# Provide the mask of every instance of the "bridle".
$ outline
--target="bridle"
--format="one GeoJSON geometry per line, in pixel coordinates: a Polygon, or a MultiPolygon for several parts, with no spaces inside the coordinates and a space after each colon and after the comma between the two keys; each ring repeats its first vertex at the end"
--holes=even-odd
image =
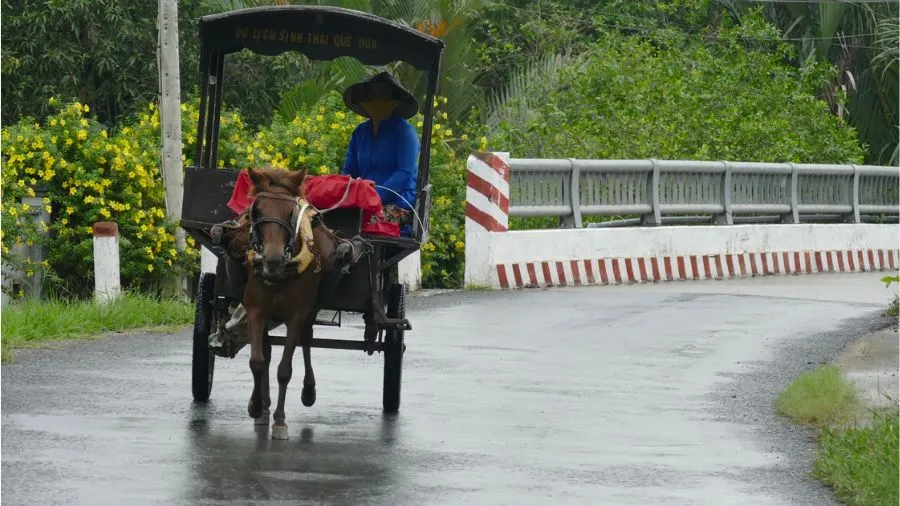
{"type": "Polygon", "coordinates": [[[262,223],[275,223],[287,231],[289,238],[285,246],[284,255],[286,261],[293,258],[299,253],[297,242],[300,225],[300,220],[310,205],[300,198],[295,196],[269,192],[259,192],[251,205],[249,213],[250,226],[249,247],[258,253],[262,253],[263,247],[258,228],[262,223]],[[266,216],[258,217],[257,204],[261,198],[266,198],[290,201],[294,204],[290,223],[278,217],[266,216]]]}

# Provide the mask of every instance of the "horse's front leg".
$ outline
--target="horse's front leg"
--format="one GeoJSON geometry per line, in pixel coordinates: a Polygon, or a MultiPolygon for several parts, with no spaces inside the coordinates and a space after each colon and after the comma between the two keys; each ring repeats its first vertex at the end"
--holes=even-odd
{"type": "Polygon", "coordinates": [[[248,413],[251,418],[258,419],[262,415],[263,409],[263,375],[267,373],[267,362],[263,350],[263,343],[265,331],[265,320],[259,309],[253,308],[247,308],[248,326],[248,336],[250,347],[250,353],[249,366],[253,377],[254,383],[252,394],[248,406],[248,413]]]}
{"type": "Polygon", "coordinates": [[[302,328],[302,333],[300,337],[300,344],[302,348],[304,363],[304,376],[303,387],[301,395],[301,400],[304,406],[310,407],[316,402],[316,382],[311,362],[311,346],[313,334],[313,325],[315,317],[313,316],[306,321],[302,328]]]}
{"type": "Polygon", "coordinates": [[[288,439],[288,433],[287,426],[285,422],[285,412],[284,408],[287,388],[292,376],[292,363],[293,355],[302,327],[302,322],[295,319],[286,323],[287,331],[286,337],[284,342],[282,358],[277,369],[277,378],[279,389],[277,404],[276,408],[273,414],[274,421],[272,427],[272,439],[288,439]]]}
{"type": "Polygon", "coordinates": [[[255,425],[268,425],[269,421],[271,401],[270,394],[270,369],[272,345],[269,341],[269,337],[268,332],[264,332],[264,339],[262,347],[263,356],[265,361],[264,370],[262,376],[262,397],[263,409],[260,417],[255,419],[255,425]]]}

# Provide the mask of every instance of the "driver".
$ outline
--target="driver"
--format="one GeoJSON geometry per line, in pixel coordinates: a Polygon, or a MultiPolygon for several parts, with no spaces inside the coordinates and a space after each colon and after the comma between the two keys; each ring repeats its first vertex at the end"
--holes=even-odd
{"type": "Polygon", "coordinates": [[[401,235],[409,235],[411,231],[411,217],[417,182],[417,173],[420,145],[417,131],[407,120],[418,112],[418,101],[387,72],[382,72],[372,77],[348,87],[343,94],[344,101],[349,109],[368,119],[357,126],[351,135],[346,154],[342,174],[374,181],[383,206],[384,219],[399,225],[401,235]]]}

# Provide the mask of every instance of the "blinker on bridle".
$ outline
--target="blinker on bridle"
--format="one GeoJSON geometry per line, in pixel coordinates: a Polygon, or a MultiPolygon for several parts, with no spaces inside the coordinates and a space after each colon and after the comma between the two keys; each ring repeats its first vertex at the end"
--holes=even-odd
{"type": "Polygon", "coordinates": [[[263,250],[262,242],[258,230],[258,226],[263,223],[274,223],[285,229],[288,233],[289,239],[286,244],[284,252],[285,259],[291,259],[298,253],[294,251],[297,240],[297,229],[301,211],[298,197],[294,196],[269,192],[259,192],[251,205],[250,212],[250,233],[249,242],[251,247],[259,253],[263,250]],[[291,223],[276,217],[265,216],[257,218],[257,211],[256,206],[260,198],[271,198],[290,201],[295,205],[292,212],[291,223]]]}

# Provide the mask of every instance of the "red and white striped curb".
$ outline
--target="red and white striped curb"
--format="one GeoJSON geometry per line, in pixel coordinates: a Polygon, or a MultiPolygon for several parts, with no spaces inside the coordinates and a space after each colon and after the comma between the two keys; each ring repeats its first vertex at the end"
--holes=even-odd
{"type": "Polygon", "coordinates": [[[491,152],[484,153],[473,153],[467,161],[466,218],[488,231],[493,232],[504,232],[508,230],[510,184],[510,170],[508,161],[491,152]]]}
{"type": "Polygon", "coordinates": [[[610,285],[662,281],[721,279],[783,274],[805,274],[835,272],[854,272],[896,270],[900,264],[900,249],[869,249],[863,250],[779,252],[705,255],[666,256],[626,258],[581,259],[562,261],[539,261],[496,265],[497,280],[502,289],[555,286],[610,285]]]}

